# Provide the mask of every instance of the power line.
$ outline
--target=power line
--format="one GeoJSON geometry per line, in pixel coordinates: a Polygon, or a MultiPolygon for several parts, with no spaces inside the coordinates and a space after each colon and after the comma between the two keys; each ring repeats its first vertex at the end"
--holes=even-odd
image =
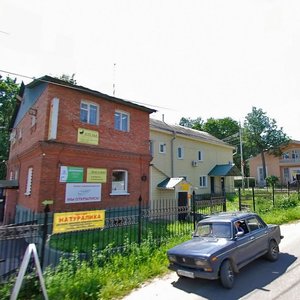
{"type": "MultiPolygon", "coordinates": [[[[72,86],[57,83],[50,81],[38,78],[32,77],[25,75],[0,69],[0,72],[5,73],[16,76],[29,79],[52,84],[65,87],[76,90],[84,92],[86,92],[86,89],[82,89],[80,86],[70,85],[72,86]]],[[[163,109],[172,110],[171,108],[163,107],[137,101],[129,100],[122,99],[122,100],[127,101],[140,105],[149,106],[154,108],[163,109]]],[[[115,97],[114,95],[111,97],[115,97]]]]}

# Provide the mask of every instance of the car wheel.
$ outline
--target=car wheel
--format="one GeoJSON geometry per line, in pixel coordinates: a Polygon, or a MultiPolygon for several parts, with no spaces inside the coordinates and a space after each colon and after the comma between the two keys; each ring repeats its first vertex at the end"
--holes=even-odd
{"type": "Polygon", "coordinates": [[[220,268],[220,277],[221,283],[223,286],[224,287],[230,289],[233,287],[234,281],[234,273],[231,262],[229,260],[225,260],[222,264],[220,268]]]}
{"type": "Polygon", "coordinates": [[[272,240],[271,240],[269,244],[268,252],[266,253],[265,257],[270,261],[276,261],[278,259],[279,253],[279,247],[276,241],[272,240]]]}

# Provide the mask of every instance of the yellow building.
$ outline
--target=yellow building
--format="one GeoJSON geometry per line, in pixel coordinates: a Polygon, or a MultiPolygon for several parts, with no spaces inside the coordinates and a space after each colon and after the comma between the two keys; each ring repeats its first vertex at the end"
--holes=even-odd
{"type": "Polygon", "coordinates": [[[178,125],[171,125],[159,120],[150,119],[150,127],[151,153],[153,157],[150,170],[151,174],[150,191],[150,197],[152,204],[159,200],[167,199],[183,205],[187,205],[192,193],[199,194],[218,194],[232,192],[234,191],[234,185],[233,178],[240,175],[240,171],[233,164],[233,155],[234,147],[222,141],[207,133],[178,125]]]}

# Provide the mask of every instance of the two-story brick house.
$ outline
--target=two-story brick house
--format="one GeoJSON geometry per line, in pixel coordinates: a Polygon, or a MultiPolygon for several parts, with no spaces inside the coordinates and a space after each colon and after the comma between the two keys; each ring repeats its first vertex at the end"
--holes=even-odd
{"type": "Polygon", "coordinates": [[[150,119],[151,150],[153,158],[151,162],[151,199],[153,204],[161,199],[173,199],[184,206],[187,202],[192,192],[199,194],[214,194],[229,193],[234,191],[234,176],[240,176],[240,172],[237,167],[233,164],[233,155],[234,147],[205,132],[200,131],[178,125],[171,125],[159,120],[150,119]]]}
{"type": "Polygon", "coordinates": [[[8,166],[8,179],[18,183],[16,189],[6,189],[5,219],[6,223],[12,220],[15,214],[15,210],[41,212],[44,208],[42,204],[46,199],[54,202],[50,207],[51,211],[81,210],[85,209],[121,207],[131,205],[136,205],[140,196],[147,202],[149,198],[149,166],[151,159],[149,148],[149,115],[155,110],[95,91],[81,86],[74,85],[49,76],[45,76],[21,87],[18,106],[13,123],[13,127],[11,135],[11,145],[8,166]]]}
{"type": "MultiPolygon", "coordinates": [[[[274,156],[265,151],[266,176],[270,176],[273,175],[278,177],[281,184],[285,185],[292,181],[296,180],[296,175],[300,173],[300,141],[292,140],[287,145],[282,148],[282,156],[274,156]]],[[[265,182],[263,174],[263,170],[261,154],[248,159],[249,168],[251,177],[254,177],[258,186],[265,186],[265,182]]]]}

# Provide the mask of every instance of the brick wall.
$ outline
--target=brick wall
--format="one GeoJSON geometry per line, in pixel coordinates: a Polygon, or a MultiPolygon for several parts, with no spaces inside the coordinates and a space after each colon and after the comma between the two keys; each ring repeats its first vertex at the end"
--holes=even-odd
{"type": "Polygon", "coordinates": [[[99,97],[67,88],[50,84],[33,106],[37,113],[35,126],[31,126],[31,115],[27,112],[18,125],[18,129],[22,129],[22,138],[18,139],[11,146],[9,164],[9,172],[18,170],[19,178],[19,189],[9,195],[11,203],[16,203],[37,212],[42,211],[44,207],[40,204],[45,200],[55,200],[50,210],[75,210],[95,208],[118,207],[136,205],[140,194],[145,202],[149,199],[149,164],[151,158],[149,152],[149,113],[120,103],[115,103],[99,97]],[[65,197],[66,183],[59,182],[60,166],[75,166],[84,168],[84,183],[86,179],[86,168],[107,168],[107,182],[102,184],[101,202],[90,203],[66,204],[65,197]],[[97,103],[100,107],[100,123],[96,126],[80,123],[80,104],[81,100],[97,103]],[[114,169],[120,169],[128,171],[128,195],[111,195],[111,176],[114,169]],[[55,97],[59,99],[59,109],[57,139],[53,141],[48,141],[49,119],[51,100],[55,97]],[[83,128],[99,132],[99,145],[77,144],[77,136],[78,128],[83,128]],[[116,109],[130,114],[130,128],[129,132],[118,131],[114,129],[114,113],[116,109]],[[25,195],[28,167],[33,167],[32,195],[25,195]],[[143,175],[147,177],[146,181],[140,180],[143,175]]]}

